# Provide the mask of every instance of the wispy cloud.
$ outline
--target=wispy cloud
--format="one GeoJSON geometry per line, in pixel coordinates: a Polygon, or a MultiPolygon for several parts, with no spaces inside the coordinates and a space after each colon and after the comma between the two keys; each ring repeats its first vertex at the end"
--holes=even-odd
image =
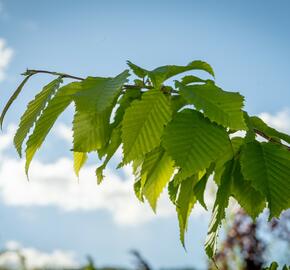
{"type": "Polygon", "coordinates": [[[6,40],[2,38],[0,38],[0,82],[4,80],[5,78],[5,73],[6,69],[10,62],[12,58],[13,54],[13,49],[11,48],[6,45],[6,40]]]}

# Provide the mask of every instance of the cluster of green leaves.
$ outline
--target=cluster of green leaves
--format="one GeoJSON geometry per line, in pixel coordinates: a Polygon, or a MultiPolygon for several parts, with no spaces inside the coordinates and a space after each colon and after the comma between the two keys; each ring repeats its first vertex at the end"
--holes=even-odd
{"type": "MultiPolygon", "coordinates": [[[[180,229],[180,238],[183,245],[189,217],[196,202],[207,208],[204,197],[208,179],[212,174],[217,187],[217,192],[205,247],[208,256],[213,257],[216,247],[218,232],[231,196],[236,199],[249,215],[256,218],[266,206],[270,209],[270,217],[279,217],[281,211],[290,207],[290,153],[289,148],[290,136],[275,130],[264,123],[260,118],[248,115],[243,109],[244,97],[239,93],[225,91],[215,84],[213,70],[210,65],[202,61],[194,61],[185,66],[168,65],[159,67],[153,70],[147,70],[129,62],[127,63],[135,79],[129,84],[130,72],[126,70],[115,77],[89,77],[72,82],[62,86],[64,79],[73,77],[62,73],[50,72],[58,77],[43,88],[28,105],[20,121],[19,127],[14,138],[14,143],[20,157],[25,140],[26,170],[27,174],[32,158],[41,146],[58,117],[72,102],[76,106],[73,122],[73,146],[74,168],[77,175],[87,159],[87,154],[95,151],[103,162],[96,170],[97,182],[101,183],[104,177],[103,171],[120,146],[123,150],[123,158],[118,167],[131,163],[135,177],[134,190],[137,197],[142,202],[146,199],[155,212],[160,193],[167,187],[170,198],[176,208],[180,229]],[[209,74],[210,79],[205,79],[192,75],[180,76],[181,73],[194,71],[198,70],[209,74]],[[166,81],[177,74],[182,79],[172,81],[165,85],[166,81]],[[257,139],[257,134],[265,138],[264,143],[257,139]],[[237,135],[236,131],[244,131],[246,136],[237,135]]],[[[1,125],[5,114],[29,78],[42,71],[28,71],[24,80],[8,102],[0,119],[1,125]]]]}

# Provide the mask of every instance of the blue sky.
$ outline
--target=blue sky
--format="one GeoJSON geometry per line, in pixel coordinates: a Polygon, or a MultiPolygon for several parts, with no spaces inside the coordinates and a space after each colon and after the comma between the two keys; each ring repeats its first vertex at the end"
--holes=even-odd
{"type": "MultiPolygon", "coordinates": [[[[13,55],[3,70],[5,77],[0,83],[1,95],[0,104],[1,108],[22,78],[18,75],[28,68],[44,69],[63,72],[81,76],[109,76],[117,74],[126,68],[125,61],[129,60],[148,69],[165,64],[186,64],[192,60],[199,59],[209,62],[215,70],[217,83],[225,89],[242,92],[246,99],[246,109],[252,114],[263,114],[271,123],[285,130],[289,130],[290,87],[288,82],[290,73],[290,1],[67,1],[8,1],[0,0],[0,39],[5,40],[7,48],[13,49],[13,55]]],[[[2,187],[0,191],[0,210],[1,214],[0,237],[0,245],[4,246],[7,241],[15,240],[25,246],[29,246],[49,252],[55,248],[74,251],[81,261],[87,253],[93,254],[98,264],[130,265],[131,261],[128,250],[137,247],[156,267],[165,266],[189,266],[204,267],[204,255],[202,247],[207,227],[208,216],[204,214],[194,214],[190,224],[187,239],[189,252],[185,253],[178,241],[178,230],[176,218],[165,210],[161,216],[148,216],[147,220],[134,225],[122,224],[114,211],[100,205],[90,209],[75,206],[68,211],[69,203],[65,206],[61,205],[53,197],[45,203],[39,199],[27,201],[18,183],[17,189],[18,199],[6,199],[10,193],[2,187]]],[[[60,166],[62,157],[69,163],[70,155],[70,144],[66,141],[67,127],[72,117],[70,109],[60,120],[59,129],[55,131],[59,136],[50,135],[42,151],[37,156],[39,167],[49,171],[54,166],[60,166]]],[[[6,117],[3,139],[8,126],[18,121],[27,103],[50,77],[40,76],[31,81],[6,117]]],[[[10,168],[17,168],[20,163],[10,143],[0,154],[1,167],[0,171],[0,181],[9,181],[1,178],[10,176],[4,169],[4,164],[12,164],[10,168]]],[[[58,186],[57,192],[62,187],[62,193],[66,194],[66,186],[58,186]]],[[[112,169],[112,173],[125,180],[126,174],[120,176],[112,169]]],[[[90,167],[96,163],[96,159],[93,155],[90,167]]],[[[31,186],[39,180],[35,177],[31,186]]],[[[83,176],[80,185],[86,180],[83,176]]],[[[35,166],[35,175],[39,174],[35,166]]],[[[121,186],[126,190],[128,186],[121,186]]]]}

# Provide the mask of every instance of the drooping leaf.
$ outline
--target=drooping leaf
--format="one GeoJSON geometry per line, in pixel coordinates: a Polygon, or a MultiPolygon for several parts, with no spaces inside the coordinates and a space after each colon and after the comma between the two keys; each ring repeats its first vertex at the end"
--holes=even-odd
{"type": "Polygon", "coordinates": [[[17,88],[8,101],[5,106],[1,114],[0,119],[0,124],[2,130],[2,128],[4,119],[7,112],[14,101],[18,96],[22,90],[24,86],[31,76],[35,75],[33,74],[28,74],[17,88]]]}
{"type": "Polygon", "coordinates": [[[75,152],[73,153],[74,161],[74,170],[77,177],[79,177],[79,172],[81,168],[82,168],[85,163],[87,159],[87,153],[79,152],[75,152]]]}
{"type": "Polygon", "coordinates": [[[270,217],[279,217],[281,211],[290,207],[290,152],[278,144],[270,143],[265,143],[253,142],[245,145],[242,150],[241,163],[242,173],[246,180],[251,181],[251,185],[257,190],[261,192],[267,199],[270,212],[270,217]]]}
{"type": "Polygon", "coordinates": [[[67,108],[72,101],[72,95],[77,92],[82,90],[81,82],[74,82],[60,88],[56,94],[50,101],[39,118],[36,122],[35,127],[32,134],[30,135],[26,144],[27,145],[26,150],[26,163],[25,167],[26,171],[26,175],[28,172],[29,166],[34,155],[37,150],[42,144],[48,133],[54,124],[59,115],[67,108]]]}
{"type": "Polygon", "coordinates": [[[180,186],[180,184],[177,184],[176,186],[174,179],[170,181],[168,185],[168,192],[169,198],[174,205],[176,204],[176,201],[180,186]]]}
{"type": "Polygon", "coordinates": [[[230,142],[226,131],[222,128],[206,119],[201,113],[189,109],[185,109],[177,114],[168,125],[164,132],[163,145],[175,162],[181,169],[180,178],[186,179],[185,178],[197,173],[202,170],[208,168],[210,164],[228,149],[230,142]]]}
{"type": "Polygon", "coordinates": [[[114,117],[114,121],[112,124],[113,127],[115,127],[119,125],[122,122],[126,109],[131,105],[132,101],[137,100],[139,100],[141,97],[141,93],[140,89],[130,89],[130,90],[126,92],[122,95],[120,99],[117,103],[118,107],[115,113],[114,117]]]}
{"type": "Polygon", "coordinates": [[[237,161],[233,175],[232,189],[231,190],[232,194],[239,203],[240,205],[247,213],[249,215],[254,219],[262,212],[266,205],[265,200],[265,198],[260,192],[253,188],[250,181],[246,181],[243,177],[241,173],[241,170],[239,162],[237,161]]]}
{"type": "MultiPolygon", "coordinates": [[[[157,201],[162,191],[166,185],[170,180],[174,170],[174,163],[168,154],[164,150],[160,150],[160,158],[155,162],[154,166],[149,166],[151,167],[146,173],[146,179],[142,180],[141,185],[144,185],[143,189],[143,193],[155,213],[156,209],[157,201]],[[144,184],[142,183],[144,180],[144,184]]],[[[142,171],[142,177],[144,178],[145,174],[142,171]]],[[[142,169],[144,168],[142,165],[142,169]]]]}
{"type": "Polygon", "coordinates": [[[251,124],[252,124],[254,129],[256,129],[265,134],[269,137],[274,139],[277,138],[281,139],[290,144],[290,137],[289,135],[278,131],[273,128],[269,127],[263,120],[258,117],[254,116],[255,117],[250,117],[251,124]]]}
{"type": "Polygon", "coordinates": [[[97,168],[96,172],[97,180],[98,184],[99,184],[103,181],[104,177],[103,172],[106,167],[108,163],[111,159],[119,147],[121,143],[121,128],[119,127],[115,127],[112,132],[110,141],[106,147],[105,147],[104,151],[106,154],[105,160],[104,161],[102,165],[97,168]]]}
{"type": "Polygon", "coordinates": [[[135,176],[134,189],[135,194],[139,201],[144,202],[143,189],[143,187],[141,179],[142,171],[143,159],[137,159],[139,160],[135,160],[132,162],[133,174],[135,176]]]}
{"type": "MultiPolygon", "coordinates": [[[[110,126],[111,133],[110,135],[110,139],[107,145],[103,148],[98,150],[99,159],[106,155],[105,159],[102,165],[97,168],[96,173],[98,184],[102,182],[104,178],[103,172],[107,165],[110,160],[117,150],[121,144],[122,140],[121,139],[121,129],[123,117],[127,108],[128,108],[133,100],[141,99],[141,93],[140,89],[130,89],[130,91],[125,92],[117,103],[118,107],[115,113],[113,122],[110,126]]],[[[138,187],[138,183],[134,185],[136,185],[136,189],[138,187]]]]}
{"type": "Polygon", "coordinates": [[[109,108],[102,113],[98,113],[94,111],[76,111],[73,122],[73,150],[77,152],[89,152],[103,148],[107,144],[110,132],[109,127],[110,127],[109,122],[112,109],[113,108],[109,108]]]}
{"type": "Polygon", "coordinates": [[[208,257],[212,258],[214,256],[217,244],[217,239],[220,225],[222,221],[225,217],[225,211],[228,206],[229,199],[231,190],[232,178],[232,173],[235,160],[230,160],[232,161],[227,162],[226,167],[224,171],[221,179],[221,183],[218,189],[214,206],[212,216],[209,227],[206,241],[205,245],[205,249],[208,257]]]}
{"type": "Polygon", "coordinates": [[[194,187],[194,193],[198,202],[203,206],[206,211],[207,209],[207,207],[204,200],[204,194],[206,186],[208,179],[212,172],[214,167],[213,163],[209,170],[199,179],[194,187]]]}
{"type": "Polygon", "coordinates": [[[22,153],[22,145],[30,130],[33,126],[37,119],[40,115],[45,107],[57,90],[62,82],[62,78],[60,77],[43,87],[42,91],[38,93],[32,101],[28,105],[26,110],[22,116],[20,122],[19,126],[14,137],[14,144],[20,157],[22,153]]]}
{"type": "Polygon", "coordinates": [[[227,92],[218,87],[212,83],[208,83],[200,85],[193,85],[181,87],[180,93],[187,101],[195,106],[198,110],[202,110],[205,116],[211,120],[227,128],[230,128],[236,130],[244,130],[247,128],[245,124],[242,110],[244,98],[239,93],[227,92]]]}
{"type": "Polygon", "coordinates": [[[217,161],[216,160],[214,175],[214,180],[217,185],[221,184],[220,183],[220,180],[226,165],[228,161],[229,161],[235,157],[240,151],[241,147],[242,146],[244,142],[244,138],[240,137],[234,137],[231,139],[231,143],[229,147],[217,161]]]}
{"type": "Polygon", "coordinates": [[[157,90],[150,90],[142,95],[142,99],[132,102],[131,106],[126,110],[122,124],[122,136],[124,160],[127,163],[148,153],[160,144],[160,140],[164,127],[171,119],[171,113],[169,101],[163,93],[157,90]]]}
{"type": "Polygon", "coordinates": [[[76,104],[76,111],[73,123],[73,149],[77,152],[90,152],[105,147],[108,142],[110,131],[110,119],[112,111],[119,94],[120,94],[122,85],[126,82],[129,75],[127,70],[113,78],[89,78],[82,82],[83,91],[79,92],[74,95],[74,100],[76,104]]]}
{"type": "Polygon", "coordinates": [[[181,182],[180,187],[180,191],[178,195],[178,198],[176,202],[176,209],[178,216],[180,232],[180,239],[183,246],[185,247],[184,238],[185,233],[187,229],[188,221],[189,217],[193,207],[196,202],[196,197],[194,193],[194,187],[197,181],[197,176],[195,175],[188,178],[181,182]]]}
{"type": "Polygon", "coordinates": [[[140,200],[138,201],[144,202],[144,201],[141,185],[141,179],[140,179],[134,182],[134,190],[136,197],[140,200]]]}
{"type": "MultiPolygon", "coordinates": [[[[136,100],[141,98],[141,93],[140,89],[130,89],[130,91],[125,92],[120,98],[117,102],[116,108],[117,106],[117,108],[114,114],[114,118],[112,123],[110,125],[110,138],[111,138],[108,143],[108,144],[113,143],[113,145],[116,145],[117,141],[117,135],[121,137],[120,129],[122,125],[122,122],[124,114],[126,110],[130,105],[132,101],[136,100]],[[118,132],[114,132],[114,129],[118,129],[118,132]],[[112,141],[112,137],[114,137],[113,139],[112,141]]],[[[107,145],[106,146],[100,149],[98,149],[98,155],[100,159],[107,154],[108,150],[110,152],[112,151],[111,147],[114,148],[116,147],[107,145]]],[[[118,138],[119,143],[121,144],[121,138],[118,138]]]]}
{"type": "Polygon", "coordinates": [[[145,155],[144,159],[142,163],[140,179],[141,179],[141,188],[143,188],[150,174],[154,169],[155,165],[156,166],[163,155],[164,153],[164,149],[161,147],[157,147],[145,155]]]}

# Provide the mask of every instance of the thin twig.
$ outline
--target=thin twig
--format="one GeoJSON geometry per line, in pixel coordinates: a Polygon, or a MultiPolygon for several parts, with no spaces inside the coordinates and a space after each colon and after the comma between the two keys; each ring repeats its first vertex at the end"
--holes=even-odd
{"type": "MultiPolygon", "coordinates": [[[[46,74],[54,75],[56,76],[60,76],[64,78],[67,78],[74,79],[82,81],[85,80],[84,78],[70,75],[65,73],[55,72],[53,71],[41,70],[27,69],[26,72],[25,72],[20,75],[24,75],[26,76],[39,73],[46,74]]],[[[123,88],[128,89],[153,89],[154,87],[149,85],[143,84],[145,85],[131,85],[125,84],[124,83],[123,88]]],[[[175,93],[176,93],[176,91],[172,91],[175,93]]],[[[165,93],[165,89],[163,89],[164,91],[165,93]]]]}
{"type": "Polygon", "coordinates": [[[284,147],[290,151],[290,146],[284,144],[278,141],[267,135],[263,132],[255,128],[252,130],[257,134],[269,141],[275,143],[282,145],[284,147]]]}
{"type": "Polygon", "coordinates": [[[43,70],[31,70],[27,69],[26,72],[25,72],[20,75],[23,75],[28,76],[26,75],[41,73],[53,75],[60,76],[64,78],[69,78],[79,80],[84,80],[84,78],[74,76],[64,73],[55,72],[43,70]]]}
{"type": "MultiPolygon", "coordinates": [[[[42,73],[43,74],[48,74],[58,76],[62,76],[60,77],[74,79],[82,81],[85,80],[84,78],[70,75],[65,73],[56,72],[44,70],[41,70],[27,69],[26,72],[25,72],[20,75],[24,75],[26,76],[32,74],[42,73]]],[[[142,88],[151,89],[154,87],[145,85],[140,86],[132,85],[125,85],[127,84],[123,85],[124,88],[131,89],[142,88]]]]}

